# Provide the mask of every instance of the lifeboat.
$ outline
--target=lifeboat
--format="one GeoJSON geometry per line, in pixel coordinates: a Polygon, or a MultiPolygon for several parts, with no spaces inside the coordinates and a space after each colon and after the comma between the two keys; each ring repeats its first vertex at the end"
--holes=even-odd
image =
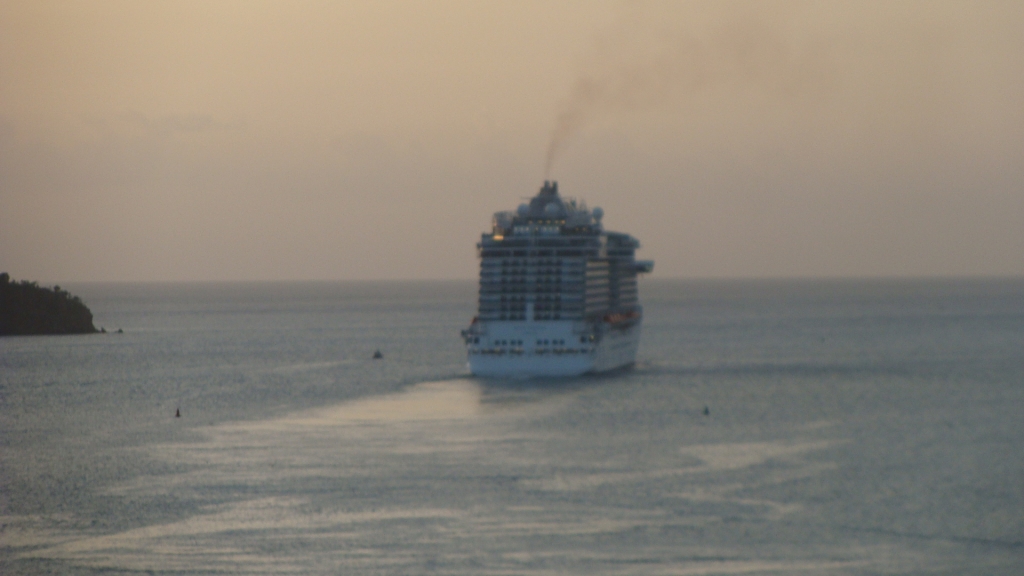
{"type": "Polygon", "coordinates": [[[635,309],[627,312],[617,312],[606,314],[603,318],[604,322],[614,328],[630,324],[638,319],[640,315],[635,309]]]}

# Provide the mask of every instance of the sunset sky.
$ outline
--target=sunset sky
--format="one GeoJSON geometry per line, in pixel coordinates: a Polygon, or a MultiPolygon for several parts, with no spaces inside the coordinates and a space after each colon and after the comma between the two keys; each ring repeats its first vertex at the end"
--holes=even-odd
{"type": "Polygon", "coordinates": [[[574,1],[268,2],[61,2],[0,0],[0,271],[40,282],[113,281],[321,280],[473,278],[477,272],[475,245],[496,210],[512,209],[549,179],[557,179],[562,193],[604,208],[606,228],[635,234],[643,245],[637,257],[656,260],[655,277],[814,277],[1024,275],[1024,2],[630,2],[574,1]]]}

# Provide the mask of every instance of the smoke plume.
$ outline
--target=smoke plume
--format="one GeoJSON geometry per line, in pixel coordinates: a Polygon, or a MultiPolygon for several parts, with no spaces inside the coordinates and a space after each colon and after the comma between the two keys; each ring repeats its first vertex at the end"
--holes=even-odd
{"type": "Polygon", "coordinates": [[[637,111],[651,110],[671,114],[687,112],[686,105],[693,95],[704,90],[759,90],[767,93],[792,94],[820,85],[827,75],[825,42],[810,38],[798,39],[784,33],[785,18],[794,11],[789,3],[771,4],[772,14],[759,12],[759,4],[717,2],[711,5],[719,12],[713,26],[696,29],[681,19],[677,9],[666,19],[654,5],[632,4],[622,11],[614,26],[597,38],[556,118],[545,158],[545,178],[549,177],[554,164],[579,132],[596,120],[637,111]]]}

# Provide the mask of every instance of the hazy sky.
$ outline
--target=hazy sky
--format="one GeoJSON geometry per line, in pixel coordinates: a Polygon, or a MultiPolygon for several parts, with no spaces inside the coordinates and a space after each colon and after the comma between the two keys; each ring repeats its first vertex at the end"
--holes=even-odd
{"type": "Polygon", "coordinates": [[[605,209],[605,226],[637,236],[658,277],[1024,275],[1024,2],[625,2],[574,1],[270,2],[60,2],[0,0],[0,268],[19,280],[62,281],[377,279],[472,278],[477,272],[475,245],[496,210],[512,209],[550,176],[564,193],[605,209]]]}

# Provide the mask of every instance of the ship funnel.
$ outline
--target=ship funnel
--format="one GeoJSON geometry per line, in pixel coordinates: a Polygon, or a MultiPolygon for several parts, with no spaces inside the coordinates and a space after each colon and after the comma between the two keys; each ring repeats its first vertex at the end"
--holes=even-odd
{"type": "Polygon", "coordinates": [[[558,186],[557,181],[551,181],[545,180],[543,186],[540,191],[539,195],[544,196],[558,196],[558,186]]]}

